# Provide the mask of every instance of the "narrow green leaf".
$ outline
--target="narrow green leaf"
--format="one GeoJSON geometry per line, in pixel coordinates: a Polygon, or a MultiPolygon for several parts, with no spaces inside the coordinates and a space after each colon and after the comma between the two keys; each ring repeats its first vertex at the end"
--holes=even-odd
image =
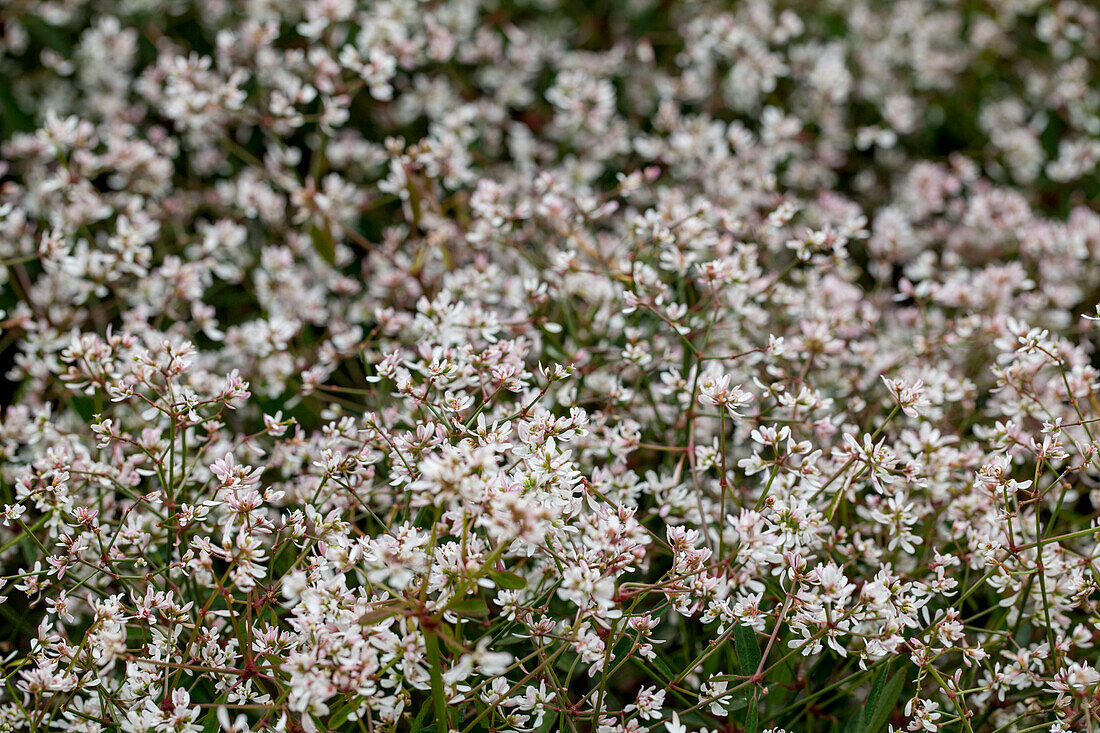
{"type": "Polygon", "coordinates": [[[7,137],[16,132],[22,132],[34,129],[33,119],[21,109],[7,85],[0,85],[0,119],[3,123],[3,132],[7,137]]]}
{"type": "Polygon", "coordinates": [[[40,18],[32,15],[24,15],[21,19],[21,23],[31,37],[38,43],[46,46],[66,57],[70,57],[73,52],[73,42],[53,27],[40,18]]]}
{"type": "Polygon", "coordinates": [[[750,677],[755,675],[759,667],[761,659],[761,652],[754,628],[739,625],[732,631],[742,676],[750,677]]]}
{"type": "Polygon", "coordinates": [[[335,260],[335,243],[331,232],[326,224],[321,226],[313,224],[310,231],[313,244],[316,251],[327,263],[334,264],[335,260]]]}
{"type": "Polygon", "coordinates": [[[448,609],[461,615],[482,617],[489,615],[489,609],[487,604],[483,599],[477,598],[473,598],[453,602],[449,605],[448,609]]]}
{"type": "Polygon", "coordinates": [[[750,702],[750,697],[746,689],[736,690],[730,697],[723,698],[722,704],[728,711],[737,711],[748,706],[750,702]]]}
{"type": "Polygon", "coordinates": [[[755,690],[747,708],[746,714],[745,733],[755,733],[758,726],[759,712],[759,708],[756,691],[755,690]]]}
{"type": "Polygon", "coordinates": [[[777,710],[784,708],[791,693],[791,684],[794,679],[791,660],[780,664],[768,674],[768,684],[769,692],[767,698],[767,702],[770,707],[777,710]]]}
{"type": "Polygon", "coordinates": [[[431,706],[427,705],[421,705],[419,711],[411,723],[410,728],[411,733],[428,733],[428,729],[435,730],[434,725],[430,725],[426,727],[423,726],[424,720],[431,709],[431,706]]]}
{"type": "Polygon", "coordinates": [[[81,419],[88,423],[92,422],[95,412],[95,404],[92,397],[84,395],[73,396],[70,402],[71,405],[81,419]]]}
{"type": "Polygon", "coordinates": [[[439,652],[438,640],[434,633],[428,632],[424,634],[427,661],[429,670],[434,716],[434,722],[437,727],[448,729],[450,725],[448,717],[447,704],[443,685],[441,656],[439,652]]]}
{"type": "Polygon", "coordinates": [[[670,682],[676,678],[676,675],[664,660],[659,655],[650,660],[657,669],[664,677],[662,681],[666,683],[670,682]]]}
{"type": "Polygon", "coordinates": [[[526,579],[519,575],[508,571],[490,570],[489,575],[498,586],[505,589],[513,590],[517,590],[525,588],[527,584],[526,579]]]}
{"type": "Polygon", "coordinates": [[[228,698],[225,693],[216,700],[216,706],[209,709],[204,719],[202,733],[214,733],[220,730],[220,723],[217,717],[218,706],[224,706],[228,698]]]}
{"type": "Polygon", "coordinates": [[[870,711],[876,710],[879,701],[888,678],[890,662],[886,661],[878,671],[873,680],[871,689],[863,707],[864,710],[868,711],[867,715],[870,715],[870,711]]]}
{"type": "Polygon", "coordinates": [[[900,670],[886,683],[873,711],[867,706],[868,714],[867,721],[863,733],[877,733],[885,726],[890,715],[896,706],[905,682],[905,670],[900,670]]]}
{"type": "Polygon", "coordinates": [[[327,728],[329,731],[338,729],[346,723],[350,714],[358,707],[358,700],[353,700],[337,708],[330,717],[327,724],[327,728]]]}

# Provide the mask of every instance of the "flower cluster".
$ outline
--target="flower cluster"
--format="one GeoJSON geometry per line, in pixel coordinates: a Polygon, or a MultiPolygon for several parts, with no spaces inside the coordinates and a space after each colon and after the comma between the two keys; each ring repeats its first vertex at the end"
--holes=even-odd
{"type": "Polygon", "coordinates": [[[1095,346],[1100,305],[1100,12],[1084,0],[637,1],[607,4],[559,0],[12,0],[0,15],[0,731],[287,731],[581,732],[1092,731],[1100,727],[1100,365],[1095,346]]]}

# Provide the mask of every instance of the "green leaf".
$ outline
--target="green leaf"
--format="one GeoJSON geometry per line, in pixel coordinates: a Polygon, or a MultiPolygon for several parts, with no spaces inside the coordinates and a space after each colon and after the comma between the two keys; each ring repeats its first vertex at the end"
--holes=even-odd
{"type": "Polygon", "coordinates": [[[767,703],[774,709],[778,710],[784,707],[791,693],[791,684],[794,679],[791,660],[775,666],[774,671],[769,672],[768,679],[769,692],[767,698],[767,703]]]}
{"type": "Polygon", "coordinates": [[[738,624],[733,631],[733,639],[735,643],[741,674],[746,677],[751,677],[755,675],[760,665],[761,659],[761,651],[754,629],[738,624]]]}
{"type": "Polygon", "coordinates": [[[81,419],[85,422],[92,422],[95,412],[95,404],[92,397],[84,395],[73,396],[70,402],[73,408],[81,419]]]}
{"type": "Polygon", "coordinates": [[[744,733],[756,733],[758,724],[759,709],[756,690],[754,692],[752,698],[748,706],[746,714],[746,720],[744,733]]]}
{"type": "Polygon", "coordinates": [[[329,264],[335,264],[335,242],[331,232],[326,224],[320,226],[316,223],[311,226],[311,236],[314,248],[321,257],[329,264]]]}
{"type": "Polygon", "coordinates": [[[216,706],[210,708],[204,719],[202,733],[215,733],[220,730],[220,722],[218,721],[217,714],[218,707],[225,705],[228,698],[227,694],[224,694],[216,700],[216,706]]]}
{"type": "Polygon", "coordinates": [[[66,57],[71,57],[73,50],[73,43],[71,39],[66,37],[56,29],[37,16],[24,15],[21,19],[23,26],[36,43],[46,46],[66,57]]]}
{"type": "Polygon", "coordinates": [[[723,698],[722,704],[728,711],[737,711],[748,706],[750,702],[750,698],[747,689],[743,689],[733,692],[729,697],[723,698]]]}
{"type": "Polygon", "coordinates": [[[411,733],[428,733],[430,729],[433,733],[435,729],[434,723],[424,728],[423,724],[425,718],[431,709],[431,705],[421,705],[418,713],[411,723],[410,727],[411,733]]]}
{"type": "Polygon", "coordinates": [[[436,726],[446,729],[450,728],[447,705],[442,676],[442,663],[439,651],[438,640],[435,633],[424,633],[425,648],[429,671],[434,719],[436,726]]]}
{"type": "Polygon", "coordinates": [[[505,589],[514,590],[519,590],[525,588],[527,584],[526,579],[519,575],[508,571],[490,570],[489,575],[498,586],[505,589]]]}
{"type": "Polygon", "coordinates": [[[216,733],[220,728],[220,724],[217,718],[217,708],[210,708],[204,720],[204,724],[202,729],[202,733],[216,733]]]}
{"type": "Polygon", "coordinates": [[[870,715],[870,711],[875,710],[882,695],[888,677],[890,662],[885,661],[874,678],[871,689],[865,702],[863,709],[870,715]]]}
{"type": "Polygon", "coordinates": [[[878,733],[886,724],[890,714],[895,708],[905,682],[905,670],[900,670],[884,685],[881,695],[877,698],[875,707],[864,706],[867,711],[866,724],[864,728],[864,733],[878,733]]]}
{"type": "Polygon", "coordinates": [[[21,109],[7,85],[0,85],[0,119],[3,123],[3,132],[7,137],[16,132],[30,131],[34,129],[33,119],[21,109]]]}
{"type": "Polygon", "coordinates": [[[664,678],[662,682],[667,684],[676,678],[676,675],[664,660],[659,655],[650,660],[664,678]]]}
{"type": "Polygon", "coordinates": [[[860,733],[863,729],[864,712],[865,708],[860,708],[854,713],[848,721],[843,730],[843,733],[860,733]]]}
{"type": "Polygon", "coordinates": [[[483,599],[477,598],[473,598],[453,602],[449,605],[448,609],[460,615],[483,617],[489,615],[489,609],[487,604],[483,599]]]}
{"type": "Polygon", "coordinates": [[[836,671],[836,664],[833,658],[829,655],[821,655],[820,659],[814,664],[809,673],[809,678],[811,685],[815,688],[825,686],[836,671]]]}
{"type": "MultiPolygon", "coordinates": [[[[734,628],[732,636],[735,644],[741,674],[745,677],[754,677],[761,664],[761,652],[754,628],[738,625],[734,628]]],[[[759,710],[758,699],[759,690],[754,686],[751,698],[748,702],[746,712],[745,733],[755,733],[758,725],[759,710]]]]}
{"type": "Polygon", "coordinates": [[[328,730],[336,730],[345,724],[348,720],[349,715],[358,708],[359,704],[358,699],[353,700],[338,708],[332,713],[326,726],[328,730]]]}

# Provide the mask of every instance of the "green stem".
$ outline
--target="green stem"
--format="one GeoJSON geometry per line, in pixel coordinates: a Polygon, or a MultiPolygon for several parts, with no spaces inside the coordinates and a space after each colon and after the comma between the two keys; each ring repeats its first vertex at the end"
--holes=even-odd
{"type": "Polygon", "coordinates": [[[425,639],[425,643],[430,676],[430,682],[437,731],[449,731],[445,694],[443,685],[441,659],[439,651],[438,640],[434,633],[422,629],[425,639]]]}

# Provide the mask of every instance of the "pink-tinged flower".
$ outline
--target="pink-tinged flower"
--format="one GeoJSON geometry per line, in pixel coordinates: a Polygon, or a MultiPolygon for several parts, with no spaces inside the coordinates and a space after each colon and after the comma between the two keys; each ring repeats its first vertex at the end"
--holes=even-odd
{"type": "Polygon", "coordinates": [[[931,404],[926,394],[923,381],[919,379],[911,383],[906,382],[900,379],[896,379],[883,376],[882,379],[897,404],[905,414],[911,417],[919,417],[931,404]]]}

